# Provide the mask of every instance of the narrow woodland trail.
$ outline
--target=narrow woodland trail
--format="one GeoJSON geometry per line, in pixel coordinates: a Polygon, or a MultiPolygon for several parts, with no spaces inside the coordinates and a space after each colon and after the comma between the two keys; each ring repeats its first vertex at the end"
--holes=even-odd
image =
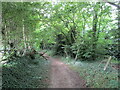
{"type": "Polygon", "coordinates": [[[50,80],[51,78],[50,88],[85,88],[85,81],[81,78],[80,78],[79,74],[70,69],[69,67],[58,59],[57,59],[50,57],[48,57],[45,53],[44,57],[45,57],[49,60],[51,61],[51,76],[50,80]]]}

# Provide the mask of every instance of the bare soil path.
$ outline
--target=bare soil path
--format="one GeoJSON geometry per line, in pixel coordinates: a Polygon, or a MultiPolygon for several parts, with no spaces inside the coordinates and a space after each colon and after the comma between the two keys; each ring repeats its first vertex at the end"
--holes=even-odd
{"type": "Polygon", "coordinates": [[[79,75],[79,74],[69,68],[68,65],[64,64],[61,60],[60,62],[60,59],[57,59],[47,56],[47,54],[43,55],[49,60],[51,61],[51,75],[50,88],[85,88],[85,82],[79,75]]]}

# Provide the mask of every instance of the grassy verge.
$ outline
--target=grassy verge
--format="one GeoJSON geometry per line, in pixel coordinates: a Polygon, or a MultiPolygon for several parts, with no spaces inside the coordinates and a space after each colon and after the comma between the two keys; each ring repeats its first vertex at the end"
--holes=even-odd
{"type": "Polygon", "coordinates": [[[5,88],[47,88],[49,83],[49,76],[48,76],[49,74],[50,62],[45,60],[42,58],[38,56],[36,56],[36,59],[32,60],[31,61],[29,57],[24,57],[18,58],[15,60],[13,60],[4,64],[3,63],[2,74],[2,79],[3,79],[2,83],[2,87],[5,88]]]}
{"type": "Polygon", "coordinates": [[[79,75],[83,77],[86,81],[86,85],[87,87],[96,88],[118,88],[118,70],[117,70],[112,67],[111,66],[114,61],[115,64],[115,62],[113,59],[112,62],[107,68],[105,72],[103,69],[106,63],[101,63],[100,65],[100,61],[91,62],[85,61],[78,61],[75,63],[74,64],[74,59],[72,59],[68,57],[69,58],[62,58],[62,61],[66,62],[65,63],[70,65],[70,69],[71,68],[77,72],[79,72],[79,75]]]}

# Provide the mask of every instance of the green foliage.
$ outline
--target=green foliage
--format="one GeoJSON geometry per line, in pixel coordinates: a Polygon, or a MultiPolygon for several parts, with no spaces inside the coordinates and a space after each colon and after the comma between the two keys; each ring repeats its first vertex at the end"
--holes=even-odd
{"type": "Polygon", "coordinates": [[[93,56],[95,58],[100,57],[108,52],[106,49],[110,43],[112,45],[117,37],[114,37],[118,34],[115,32],[111,30],[113,29],[117,29],[117,24],[114,23],[115,19],[116,18],[112,18],[113,14],[112,7],[106,4],[107,3],[96,2],[98,3],[92,2],[93,3],[83,2],[78,3],[74,2],[66,2],[68,3],[63,2],[55,3],[57,4],[42,2],[44,3],[32,2],[25,2],[21,3],[16,2],[16,3],[12,2],[8,3],[9,2],[4,2],[2,6],[3,6],[3,12],[2,10],[3,18],[3,24],[4,32],[7,33],[3,35],[4,44],[4,48],[9,48],[9,45],[6,43],[9,41],[14,42],[14,46],[17,50],[20,47],[24,49],[28,47],[33,47],[37,49],[43,48],[42,49],[48,48],[47,47],[51,44],[56,44],[55,48],[56,52],[56,53],[60,51],[62,53],[66,52],[70,56],[74,57],[78,54],[78,59],[88,59],[92,60],[93,56]],[[64,44],[61,45],[56,39],[59,34],[63,35],[64,44]],[[58,50],[59,46],[63,48],[58,50]]]}
{"type": "MultiPolygon", "coordinates": [[[[17,53],[13,51],[9,52],[11,50],[15,50],[18,52],[23,51],[23,53],[28,51],[33,48],[38,51],[41,49],[53,49],[55,53],[51,52],[47,52],[51,55],[55,54],[60,55],[66,56],[66,60],[70,62],[70,57],[74,58],[77,60],[86,60],[90,61],[99,59],[107,55],[116,56],[119,60],[119,46],[116,47],[119,41],[119,29],[118,25],[119,15],[117,17],[117,10],[111,6],[106,3],[102,2],[59,2],[55,3],[49,2],[2,2],[2,36],[4,48],[4,57],[7,58],[12,56],[17,53]],[[62,35],[59,37],[57,36],[62,35]]],[[[10,62],[3,66],[3,87],[31,87],[38,78],[42,81],[42,76],[39,76],[38,73],[33,74],[32,72],[40,71],[39,74],[44,70],[43,68],[47,68],[47,64],[45,67],[45,61],[40,60],[32,61],[28,61],[24,57],[22,61],[20,57],[20,60],[16,61],[12,58],[10,62]],[[22,66],[26,68],[24,72],[24,68],[21,68],[22,66]],[[21,79],[20,84],[18,81],[21,79]],[[31,79],[30,83],[28,79],[31,79]],[[27,84],[24,84],[25,80],[27,84]],[[32,68],[32,64],[34,64],[32,68]],[[26,76],[23,78],[21,77],[26,76]],[[39,65],[39,70],[38,68],[39,65]]],[[[86,63],[82,66],[74,67],[79,71],[82,76],[86,75],[87,82],[88,86],[95,87],[105,87],[104,85],[111,87],[117,87],[116,78],[116,74],[111,78],[110,78],[114,71],[111,70],[103,73],[101,68],[97,70],[91,71],[97,67],[95,62],[92,64],[86,63]],[[102,77],[103,74],[106,77],[102,77]]],[[[44,87],[42,84],[39,86],[44,87]]],[[[104,65],[100,66],[103,68],[104,65]]],[[[47,73],[43,73],[43,75],[47,73]]]]}
{"type": "Polygon", "coordinates": [[[25,57],[17,58],[16,60],[12,61],[9,62],[4,64],[3,67],[2,78],[3,78],[2,82],[3,88],[47,88],[48,86],[48,82],[45,82],[46,80],[49,81],[49,80],[48,76],[49,78],[48,72],[49,74],[49,63],[50,65],[49,61],[47,61],[37,56],[36,57],[36,58],[30,65],[29,58],[25,57]]]}

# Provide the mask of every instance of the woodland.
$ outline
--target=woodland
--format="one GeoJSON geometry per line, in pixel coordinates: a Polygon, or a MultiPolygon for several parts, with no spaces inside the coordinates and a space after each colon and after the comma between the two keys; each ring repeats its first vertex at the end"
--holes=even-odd
{"type": "Polygon", "coordinates": [[[0,42],[1,46],[0,48],[2,68],[2,87],[5,88],[48,88],[50,81],[50,73],[51,63],[48,56],[50,56],[56,58],[60,58],[62,62],[70,66],[71,69],[79,73],[79,75],[83,77],[86,82],[86,87],[91,88],[118,88],[119,79],[119,75],[120,51],[120,18],[120,2],[2,2],[2,25],[1,36],[2,38],[0,42]],[[46,57],[45,54],[49,55],[46,57]]]}

